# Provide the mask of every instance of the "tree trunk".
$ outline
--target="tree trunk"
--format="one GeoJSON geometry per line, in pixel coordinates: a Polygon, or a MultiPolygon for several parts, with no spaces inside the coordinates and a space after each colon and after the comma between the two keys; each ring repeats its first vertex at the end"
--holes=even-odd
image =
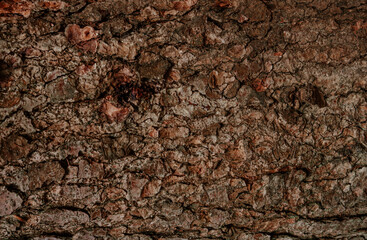
{"type": "Polygon", "coordinates": [[[367,3],[363,0],[115,0],[61,0],[50,1],[4,0],[0,5],[0,239],[239,239],[367,239],[367,3]]]}

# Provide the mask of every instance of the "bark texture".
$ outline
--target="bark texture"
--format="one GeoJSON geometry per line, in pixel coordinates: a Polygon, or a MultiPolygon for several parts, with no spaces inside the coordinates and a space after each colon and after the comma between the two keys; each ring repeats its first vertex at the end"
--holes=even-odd
{"type": "Polygon", "coordinates": [[[364,0],[49,0],[0,0],[0,239],[125,239],[129,240],[244,239],[340,239],[361,240],[367,238],[367,6],[364,0]]]}

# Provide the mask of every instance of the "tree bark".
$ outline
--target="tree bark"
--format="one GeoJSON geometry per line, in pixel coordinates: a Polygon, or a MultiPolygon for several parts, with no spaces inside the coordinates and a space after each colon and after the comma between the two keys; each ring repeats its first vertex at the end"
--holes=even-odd
{"type": "Polygon", "coordinates": [[[367,234],[367,3],[363,0],[283,0],[61,0],[49,1],[6,0],[0,2],[0,239],[239,239],[367,239],[367,234]]]}

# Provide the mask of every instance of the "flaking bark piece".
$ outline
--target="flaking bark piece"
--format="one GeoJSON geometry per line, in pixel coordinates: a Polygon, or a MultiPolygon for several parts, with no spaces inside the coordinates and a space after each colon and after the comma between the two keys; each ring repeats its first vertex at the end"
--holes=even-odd
{"type": "Polygon", "coordinates": [[[70,43],[75,44],[77,44],[81,42],[85,42],[97,37],[97,34],[93,27],[87,26],[83,28],[81,28],[77,25],[75,24],[71,24],[67,26],[65,30],[65,34],[70,43]]]}
{"type": "Polygon", "coordinates": [[[115,122],[120,122],[124,120],[128,115],[129,113],[129,109],[125,107],[117,107],[109,101],[105,101],[102,105],[101,107],[101,111],[107,118],[110,123],[115,122]]]}

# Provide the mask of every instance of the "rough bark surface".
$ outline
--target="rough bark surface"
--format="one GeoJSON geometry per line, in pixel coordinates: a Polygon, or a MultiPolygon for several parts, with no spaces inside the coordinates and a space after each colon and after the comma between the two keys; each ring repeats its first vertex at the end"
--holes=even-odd
{"type": "Polygon", "coordinates": [[[363,0],[81,0],[50,1],[5,0],[0,3],[0,239],[151,239],[172,240],[195,239],[367,239],[367,3],[363,0]]]}

